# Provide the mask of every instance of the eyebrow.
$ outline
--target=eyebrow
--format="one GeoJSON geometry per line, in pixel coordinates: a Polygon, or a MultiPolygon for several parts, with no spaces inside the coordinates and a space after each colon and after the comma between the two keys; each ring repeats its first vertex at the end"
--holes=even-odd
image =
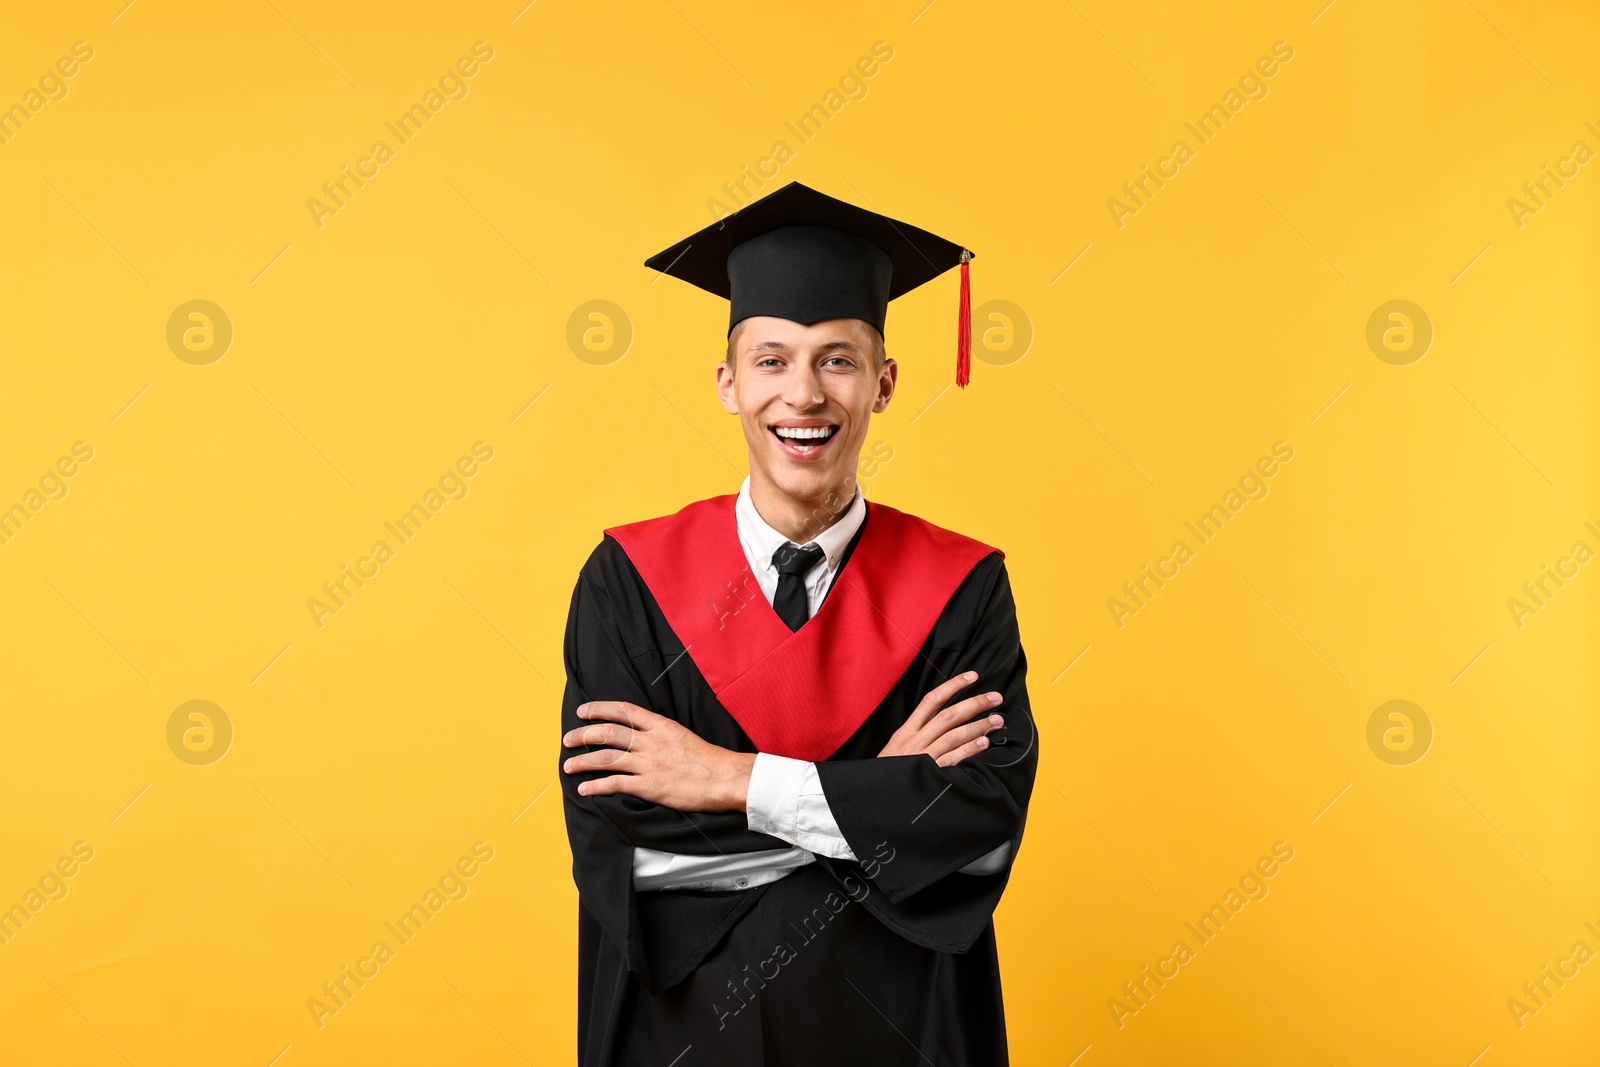
{"type": "MultiPolygon", "coordinates": [[[[835,340],[822,344],[817,350],[824,352],[839,350],[847,350],[858,353],[863,351],[859,346],[852,342],[845,340],[835,340]]],[[[768,341],[754,345],[747,349],[747,353],[770,351],[790,352],[792,348],[783,342],[775,341],[768,341]]]]}

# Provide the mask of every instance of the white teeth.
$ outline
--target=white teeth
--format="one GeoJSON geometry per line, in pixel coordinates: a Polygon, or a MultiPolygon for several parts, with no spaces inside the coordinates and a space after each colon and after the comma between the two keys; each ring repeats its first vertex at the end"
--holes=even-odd
{"type": "Polygon", "coordinates": [[[802,439],[825,438],[832,434],[834,428],[828,427],[808,427],[804,428],[774,427],[778,436],[790,439],[802,439]]]}

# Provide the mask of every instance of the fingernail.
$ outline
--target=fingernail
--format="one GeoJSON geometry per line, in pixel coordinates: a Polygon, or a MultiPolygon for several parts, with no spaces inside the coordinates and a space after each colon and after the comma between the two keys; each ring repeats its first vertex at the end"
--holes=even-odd
{"type": "Polygon", "coordinates": [[[1001,694],[997,692],[989,694],[989,697],[992,703],[997,704],[1002,702],[1003,698],[1001,694]]]}
{"type": "Polygon", "coordinates": [[[581,718],[587,717],[588,703],[581,705],[576,709],[576,715],[581,718]]]}
{"type": "Polygon", "coordinates": [[[986,748],[988,745],[988,740],[984,737],[980,737],[976,742],[977,748],[986,748]]]}
{"type": "Polygon", "coordinates": [[[995,715],[991,715],[988,720],[992,725],[999,726],[1004,725],[1004,718],[997,714],[995,715]]]}
{"type": "Polygon", "coordinates": [[[970,682],[976,680],[979,675],[975,672],[966,672],[963,677],[966,681],[970,682]]]}
{"type": "Polygon", "coordinates": [[[568,760],[563,762],[563,770],[570,773],[572,765],[572,760],[568,760]]]}
{"type": "Polygon", "coordinates": [[[586,795],[585,785],[581,784],[577,788],[577,792],[581,795],[586,795]]]}

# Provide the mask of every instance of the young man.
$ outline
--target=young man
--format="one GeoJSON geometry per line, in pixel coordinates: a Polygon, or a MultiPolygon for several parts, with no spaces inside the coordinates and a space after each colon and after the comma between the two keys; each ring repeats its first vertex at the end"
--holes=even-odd
{"type": "Polygon", "coordinates": [[[751,470],[739,493],[697,502],[674,515],[610,529],[579,575],[566,632],[562,778],[579,901],[579,1058],[584,1067],[820,1064],[997,1065],[1008,1059],[993,918],[1021,839],[1038,753],[1012,594],[1000,551],[863,498],[854,476],[871,417],[889,405],[898,371],[882,347],[887,302],[972,256],[956,244],[792,183],[646,263],[731,300],[727,359],[716,368],[720,400],[742,424],[751,470]]]}

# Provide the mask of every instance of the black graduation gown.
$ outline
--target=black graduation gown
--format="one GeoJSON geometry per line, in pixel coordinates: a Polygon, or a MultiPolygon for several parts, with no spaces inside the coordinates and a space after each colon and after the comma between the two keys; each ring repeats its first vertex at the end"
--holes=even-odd
{"type": "MultiPolygon", "coordinates": [[[[687,813],[624,795],[584,798],[576,784],[605,773],[559,774],[579,896],[578,1060],[583,1067],[778,1067],[785,1064],[998,1065],[1009,1063],[993,918],[1020,844],[1038,759],[1037,730],[1025,689],[1025,663],[1008,575],[998,552],[982,558],[952,596],[910,668],[855,734],[817,769],[830,809],[858,861],[818,860],[771,884],[740,891],[635,891],[632,882],[633,847],[711,856],[789,847],[788,842],[749,830],[744,812],[687,813]],[[1007,723],[988,749],[947,769],[925,755],[876,758],[927,691],[967,669],[980,677],[956,699],[997,689],[1007,723]],[[1013,846],[1004,869],[988,876],[958,870],[1007,841],[1013,846]]],[[[573,595],[566,634],[562,734],[584,725],[575,708],[590,700],[623,700],[673,718],[713,744],[746,753],[758,750],[713,693],[622,547],[608,536],[585,563],[573,595]]],[[[772,610],[760,596],[747,610],[772,610]]],[[[589,749],[561,749],[559,761],[589,749]]],[[[848,567],[859,533],[840,565],[848,567]]]]}

